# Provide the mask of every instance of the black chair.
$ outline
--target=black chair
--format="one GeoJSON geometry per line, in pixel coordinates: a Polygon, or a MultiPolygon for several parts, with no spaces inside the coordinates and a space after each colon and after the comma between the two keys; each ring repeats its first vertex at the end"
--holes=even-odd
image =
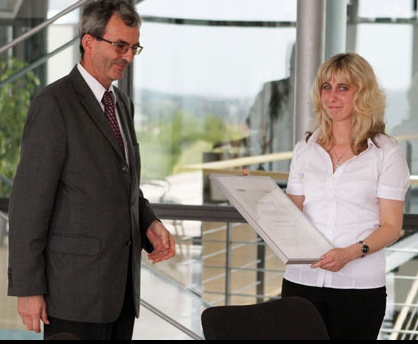
{"type": "Polygon", "coordinates": [[[81,340],[79,337],[73,334],[65,332],[60,332],[62,333],[58,333],[45,338],[43,339],[46,340],[81,340]]]}
{"type": "Polygon", "coordinates": [[[325,325],[319,313],[313,304],[309,301],[300,297],[286,297],[283,298],[256,304],[244,305],[235,305],[215,306],[207,308],[201,313],[201,321],[203,333],[206,340],[330,340],[329,336],[325,325]]]}

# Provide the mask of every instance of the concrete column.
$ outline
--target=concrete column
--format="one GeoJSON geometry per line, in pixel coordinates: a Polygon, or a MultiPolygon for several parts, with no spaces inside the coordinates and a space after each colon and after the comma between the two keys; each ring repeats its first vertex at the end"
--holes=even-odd
{"type": "Polygon", "coordinates": [[[311,130],[311,123],[312,113],[310,103],[310,90],[318,68],[323,61],[324,57],[325,25],[325,0],[298,0],[297,5],[297,10],[296,57],[296,72],[295,95],[295,113],[294,138],[295,142],[303,138],[307,130],[311,130]]]}

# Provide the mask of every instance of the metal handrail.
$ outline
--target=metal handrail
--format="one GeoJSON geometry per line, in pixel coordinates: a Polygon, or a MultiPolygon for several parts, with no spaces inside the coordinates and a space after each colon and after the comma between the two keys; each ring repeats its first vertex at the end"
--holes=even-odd
{"type": "Polygon", "coordinates": [[[157,308],[153,306],[152,305],[141,298],[140,301],[141,305],[150,311],[154,314],[158,316],[166,322],[169,323],[190,337],[195,340],[203,340],[205,339],[196,334],[192,331],[191,331],[177,321],[163,313],[157,308]]]}

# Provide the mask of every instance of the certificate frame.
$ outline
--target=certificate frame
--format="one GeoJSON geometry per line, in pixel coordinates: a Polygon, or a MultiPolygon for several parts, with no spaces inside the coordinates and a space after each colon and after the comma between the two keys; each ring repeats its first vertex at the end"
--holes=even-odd
{"type": "Polygon", "coordinates": [[[271,177],[265,176],[242,176],[212,173],[209,178],[219,189],[250,225],[285,264],[310,264],[319,260],[324,253],[333,248],[331,242],[320,232],[316,229],[306,216],[290,199],[271,177]]]}

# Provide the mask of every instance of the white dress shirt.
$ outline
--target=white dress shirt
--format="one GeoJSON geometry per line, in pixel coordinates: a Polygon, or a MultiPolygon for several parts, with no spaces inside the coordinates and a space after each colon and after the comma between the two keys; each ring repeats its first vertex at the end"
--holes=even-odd
{"type": "Polygon", "coordinates": [[[127,147],[125,134],[121,124],[117,107],[117,97],[112,84],[110,86],[108,90],[105,89],[99,82],[99,81],[89,74],[81,64],[82,63],[77,63],[77,67],[80,73],[92,91],[104,113],[104,106],[101,101],[105,92],[105,91],[111,91],[113,94],[115,106],[116,115],[119,127],[121,133],[125,148],[125,158],[128,163],[127,147]]]}
{"type": "MultiPolygon", "coordinates": [[[[376,140],[378,147],[369,139],[367,149],[357,156],[351,158],[345,162],[334,172],[330,156],[317,142],[318,133],[320,129],[317,129],[307,143],[304,139],[295,144],[286,193],[294,195],[301,195],[305,196],[303,207],[304,212],[317,229],[337,247],[346,247],[363,240],[379,227],[380,219],[378,198],[382,198],[403,201],[409,186],[410,175],[407,163],[401,147],[395,141],[384,135],[379,135],[376,140]]],[[[304,285],[345,289],[382,287],[386,284],[385,257],[384,249],[361,258],[348,262],[339,272],[332,272],[317,268],[311,268],[309,264],[293,265],[286,265],[284,276],[287,280],[304,285]]]]}

